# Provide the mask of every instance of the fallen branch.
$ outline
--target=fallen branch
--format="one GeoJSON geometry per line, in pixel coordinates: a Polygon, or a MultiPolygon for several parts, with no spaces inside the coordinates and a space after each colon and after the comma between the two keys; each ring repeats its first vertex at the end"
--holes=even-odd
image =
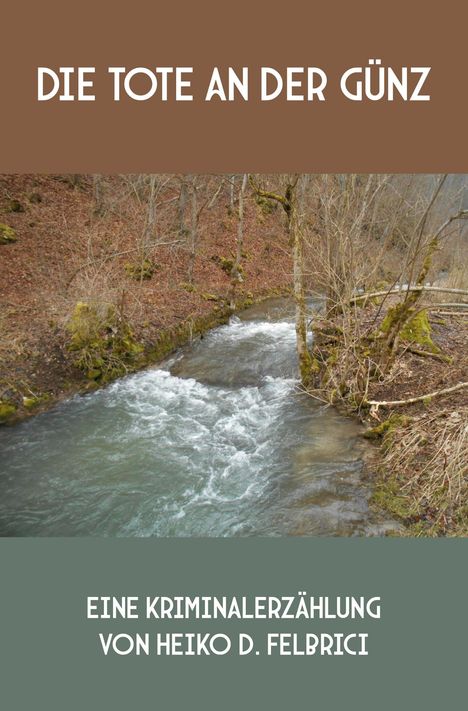
{"type": "Polygon", "coordinates": [[[381,406],[389,406],[394,407],[419,402],[439,396],[460,390],[464,388],[468,387],[468,382],[461,382],[456,385],[423,395],[403,400],[387,401],[382,401],[370,400],[366,401],[366,404],[373,406],[377,408],[381,406]]]}
{"type": "Polygon", "coordinates": [[[417,286],[396,288],[361,294],[354,296],[350,299],[350,303],[355,303],[367,299],[394,294],[405,294],[408,292],[418,292],[427,291],[468,295],[468,290],[462,289],[431,286],[421,285],[423,286],[417,286]]]}
{"type": "Polygon", "coordinates": [[[468,316],[468,311],[434,311],[432,312],[439,315],[452,316],[460,316],[464,317],[468,316]]]}

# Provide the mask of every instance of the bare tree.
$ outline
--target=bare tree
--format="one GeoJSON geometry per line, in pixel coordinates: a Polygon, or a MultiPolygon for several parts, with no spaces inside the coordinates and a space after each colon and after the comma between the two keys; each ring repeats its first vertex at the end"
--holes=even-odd
{"type": "MultiPolygon", "coordinates": [[[[241,270],[241,264],[243,252],[244,234],[244,197],[248,179],[248,174],[243,174],[243,175],[238,194],[238,225],[236,247],[236,256],[230,274],[232,291],[231,289],[230,304],[233,310],[235,307],[235,294],[237,285],[243,281],[243,278],[241,270]]],[[[232,180],[235,178],[232,175],[232,180]]]]}
{"type": "MultiPolygon", "coordinates": [[[[309,383],[311,375],[310,371],[311,359],[307,343],[307,313],[304,282],[304,227],[303,223],[304,217],[303,205],[298,209],[297,189],[304,179],[302,175],[296,174],[291,176],[286,176],[284,194],[262,189],[251,174],[249,178],[250,184],[257,195],[265,199],[278,202],[282,207],[286,215],[287,223],[287,229],[289,236],[293,259],[293,290],[295,302],[295,315],[296,343],[301,377],[305,386],[309,383]]],[[[303,199],[303,193],[301,188],[300,193],[303,199]]]]}
{"type": "Polygon", "coordinates": [[[189,186],[190,176],[184,175],[179,175],[179,193],[177,205],[177,213],[178,231],[180,236],[184,236],[187,234],[186,217],[186,210],[189,194],[189,186]]]}
{"type": "Polygon", "coordinates": [[[93,174],[93,185],[94,207],[94,214],[97,216],[102,216],[104,213],[105,204],[104,201],[104,185],[103,176],[99,174],[93,174]]]}
{"type": "Polygon", "coordinates": [[[199,236],[199,225],[201,214],[206,207],[209,201],[207,194],[208,183],[205,183],[205,194],[200,202],[200,192],[202,191],[203,183],[201,176],[192,175],[190,181],[191,211],[191,219],[189,237],[189,259],[187,279],[190,284],[193,284],[195,264],[198,250],[199,236]]]}

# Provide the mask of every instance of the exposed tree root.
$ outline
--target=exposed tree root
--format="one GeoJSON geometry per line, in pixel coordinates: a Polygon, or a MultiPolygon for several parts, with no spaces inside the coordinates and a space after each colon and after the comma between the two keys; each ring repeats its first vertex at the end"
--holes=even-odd
{"type": "Polygon", "coordinates": [[[410,346],[405,346],[404,350],[412,353],[419,356],[424,357],[429,357],[446,363],[451,362],[451,358],[445,355],[439,353],[427,351],[410,346]]]}

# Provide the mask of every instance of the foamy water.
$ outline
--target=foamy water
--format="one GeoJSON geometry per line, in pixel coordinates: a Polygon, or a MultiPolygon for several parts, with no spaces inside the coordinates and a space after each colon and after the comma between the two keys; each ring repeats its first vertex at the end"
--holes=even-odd
{"type": "Polygon", "coordinates": [[[368,493],[360,478],[361,464],[356,425],[299,392],[296,368],[294,327],[286,303],[275,300],[219,328],[160,367],[129,376],[96,393],[74,399],[23,424],[0,430],[0,534],[5,535],[217,536],[250,535],[352,535],[379,531],[367,504],[368,493]]]}

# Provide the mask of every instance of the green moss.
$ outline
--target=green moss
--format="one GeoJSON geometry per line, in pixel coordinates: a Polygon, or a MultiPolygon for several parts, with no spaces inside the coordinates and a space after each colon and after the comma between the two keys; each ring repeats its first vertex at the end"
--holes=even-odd
{"type": "MultiPolygon", "coordinates": [[[[231,276],[233,269],[235,265],[235,258],[228,258],[221,256],[215,260],[222,270],[229,276],[231,276]]],[[[239,264],[237,267],[237,273],[242,276],[244,272],[243,266],[239,264]]]]}
{"type": "Polygon", "coordinates": [[[306,388],[312,385],[313,376],[313,372],[312,367],[313,359],[310,353],[307,351],[300,356],[299,363],[299,367],[301,378],[302,385],[306,388]]]}
{"type": "Polygon", "coordinates": [[[406,521],[414,516],[414,508],[409,498],[401,494],[401,484],[396,476],[392,476],[379,481],[376,485],[370,500],[372,505],[380,509],[388,511],[391,515],[404,521],[406,521]]]}
{"type": "MultiPolygon", "coordinates": [[[[233,310],[229,306],[221,304],[217,309],[205,315],[192,319],[183,322],[174,328],[161,332],[156,342],[147,353],[147,362],[159,362],[175,351],[175,350],[212,329],[228,322],[233,310]]],[[[241,310],[250,306],[254,300],[245,295],[239,295],[239,300],[236,305],[237,309],[241,310]]]]}
{"type": "Polygon", "coordinates": [[[220,259],[219,263],[221,268],[225,273],[229,275],[231,272],[234,265],[234,260],[230,258],[220,257],[220,259]]]}
{"type": "Polygon", "coordinates": [[[221,298],[214,294],[205,292],[200,294],[201,298],[206,301],[214,301],[216,302],[220,300],[220,299],[221,298]]]}
{"type": "Polygon", "coordinates": [[[86,377],[90,380],[98,380],[102,375],[102,371],[97,368],[93,368],[95,369],[91,369],[86,373],[86,377]]]}
{"type": "Polygon", "coordinates": [[[363,436],[368,439],[378,439],[386,437],[392,434],[396,429],[407,426],[411,422],[411,418],[403,415],[392,414],[389,418],[378,425],[365,431],[363,436]]]}
{"type": "Polygon", "coordinates": [[[196,291],[196,287],[194,285],[187,282],[182,282],[179,284],[180,288],[181,288],[190,293],[192,293],[196,291]]]}
{"type": "Polygon", "coordinates": [[[389,308],[384,318],[380,327],[380,331],[384,334],[390,333],[389,332],[396,320],[400,318],[403,308],[405,308],[405,303],[401,303],[389,308]]]}
{"type": "Polygon", "coordinates": [[[16,406],[9,402],[4,401],[0,401],[0,424],[6,422],[11,416],[15,414],[16,410],[16,406]]]}
{"type": "Polygon", "coordinates": [[[80,301],[76,306],[67,326],[70,336],[69,349],[76,352],[75,363],[89,380],[97,380],[101,382],[107,382],[135,368],[141,361],[144,347],[136,341],[130,328],[121,315],[112,305],[90,305],[80,301]]]}
{"type": "Polygon", "coordinates": [[[310,368],[312,373],[316,374],[320,373],[321,369],[321,363],[317,357],[313,356],[311,359],[310,368]]]}
{"type": "Polygon", "coordinates": [[[150,260],[145,258],[142,262],[132,263],[128,263],[125,265],[125,269],[128,275],[132,278],[136,280],[146,280],[151,279],[155,271],[159,266],[150,260]]]}
{"type": "Polygon", "coordinates": [[[270,214],[276,210],[278,206],[277,202],[268,199],[259,195],[256,195],[255,200],[257,204],[261,210],[263,214],[267,215],[270,214]]]}
{"type": "Polygon", "coordinates": [[[0,244],[7,244],[12,243],[17,241],[16,233],[14,229],[7,225],[0,222],[0,244]]]}
{"type": "Polygon", "coordinates": [[[410,343],[415,343],[424,347],[431,352],[435,353],[439,351],[439,349],[434,343],[431,336],[432,330],[429,322],[427,310],[422,310],[417,313],[409,320],[401,331],[400,336],[403,341],[410,343]]]}
{"type": "Polygon", "coordinates": [[[27,410],[31,410],[36,408],[50,399],[50,395],[47,393],[43,393],[45,394],[25,396],[23,398],[23,405],[27,410]]]}
{"type": "Polygon", "coordinates": [[[347,403],[348,407],[350,407],[352,411],[358,411],[363,409],[363,406],[365,409],[365,404],[363,401],[363,395],[361,394],[349,392],[347,399],[347,403]]]}
{"type": "MultiPolygon", "coordinates": [[[[409,344],[416,344],[433,353],[438,353],[440,350],[433,341],[431,335],[432,331],[427,312],[425,309],[415,312],[411,308],[410,313],[415,313],[407,321],[399,333],[401,340],[409,344]]],[[[406,308],[406,304],[402,303],[394,306],[389,309],[381,325],[380,330],[382,333],[387,334],[406,308]]]]}

